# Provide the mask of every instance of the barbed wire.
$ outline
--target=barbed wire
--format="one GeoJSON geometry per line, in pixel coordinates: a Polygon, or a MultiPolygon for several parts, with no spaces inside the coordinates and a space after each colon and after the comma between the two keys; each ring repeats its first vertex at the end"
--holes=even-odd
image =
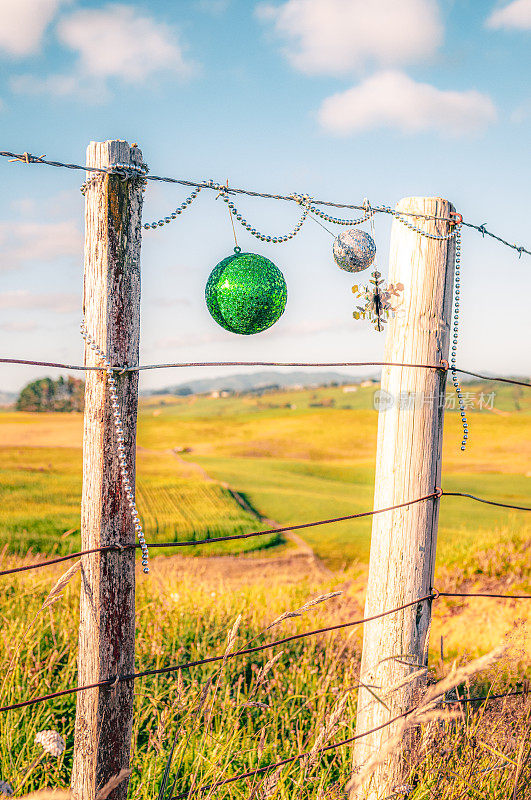
{"type": "MultiPolygon", "coordinates": [[[[377,509],[348,515],[293,525],[278,527],[257,531],[210,538],[157,543],[150,543],[150,549],[199,546],[235,540],[246,539],[278,533],[294,531],[371,516],[418,503],[433,498],[439,498],[443,496],[453,496],[469,498],[482,503],[518,511],[531,511],[531,507],[519,506],[481,498],[471,494],[459,492],[447,492],[438,488],[435,492],[415,499],[381,509],[377,509]]],[[[138,543],[123,544],[111,544],[72,553],[67,555],[20,566],[0,571],[0,577],[3,576],[41,568],[95,553],[115,552],[119,553],[140,548],[138,543]]]]}
{"type": "MultiPolygon", "coordinates": [[[[429,369],[449,371],[447,361],[439,364],[416,364],[397,362],[368,361],[360,362],[304,362],[296,361],[290,362],[260,361],[226,361],[208,362],[173,362],[149,365],[127,366],[111,366],[111,370],[121,373],[135,371],[143,371],[159,369],[181,368],[193,368],[242,367],[253,367],[257,366],[282,368],[289,367],[324,368],[377,366],[375,367],[396,367],[429,369]]],[[[106,371],[103,366],[86,366],[57,362],[1,357],[0,363],[56,368],[78,371],[106,371]]],[[[488,381],[502,382],[531,388],[531,383],[511,378],[481,374],[458,367],[451,367],[457,372],[488,381]]]]}
{"type": "MultiPolygon", "coordinates": [[[[223,780],[188,790],[172,796],[169,800],[181,800],[188,797],[191,792],[201,792],[210,791],[221,786],[258,775],[308,757],[331,751],[373,734],[412,714],[418,707],[414,707],[371,729],[317,749],[312,749],[273,763],[244,772],[223,780]]],[[[528,693],[525,689],[494,695],[484,695],[452,700],[443,700],[442,703],[451,703],[455,704],[475,702],[487,702],[500,698],[524,695],[528,693]]]]}
{"type": "MultiPolygon", "coordinates": [[[[0,707],[0,712],[5,712],[37,704],[60,697],[96,688],[106,688],[113,689],[118,683],[133,681],[143,677],[150,677],[214,663],[260,652],[291,642],[322,634],[360,625],[377,620],[406,609],[421,602],[434,601],[446,596],[457,597],[482,597],[487,595],[471,593],[449,593],[432,590],[430,593],[398,606],[371,616],[311,630],[306,632],[295,634],[260,645],[217,656],[213,656],[180,664],[157,668],[121,675],[116,675],[104,680],[70,688],[0,707]]],[[[519,599],[531,600],[531,595],[491,595],[491,597],[508,600],[519,599]]]]}
{"type": "MultiPolygon", "coordinates": [[[[290,195],[285,195],[262,192],[244,188],[232,187],[225,184],[221,184],[211,179],[204,181],[196,181],[148,174],[146,165],[119,164],[106,168],[89,167],[89,166],[50,160],[42,156],[35,156],[27,152],[21,153],[16,153],[8,151],[0,151],[0,157],[27,164],[41,164],[59,168],[110,175],[119,175],[125,178],[136,178],[140,175],[141,179],[180,185],[197,189],[210,189],[217,192],[222,190],[228,194],[239,194],[255,197],[293,202],[299,202],[300,196],[308,196],[304,193],[294,193],[290,195]]],[[[452,225],[456,225],[456,219],[452,217],[444,217],[414,212],[397,211],[386,205],[370,205],[373,212],[389,214],[399,219],[405,216],[442,221],[452,225]]],[[[523,246],[512,243],[487,229],[485,223],[478,225],[464,221],[461,215],[457,215],[460,219],[460,224],[480,232],[483,237],[489,236],[505,246],[518,252],[520,258],[523,252],[531,256],[531,250],[523,246]]],[[[316,199],[312,198],[312,205],[317,206],[325,206],[366,212],[366,206],[362,204],[352,204],[316,199]]]]}
{"type": "Polygon", "coordinates": [[[481,233],[483,237],[486,235],[496,240],[502,244],[517,251],[519,254],[519,258],[521,258],[522,253],[531,254],[529,250],[522,246],[511,243],[499,236],[488,230],[484,224],[478,226],[472,223],[463,221],[461,224],[466,227],[474,229],[481,233]]]}

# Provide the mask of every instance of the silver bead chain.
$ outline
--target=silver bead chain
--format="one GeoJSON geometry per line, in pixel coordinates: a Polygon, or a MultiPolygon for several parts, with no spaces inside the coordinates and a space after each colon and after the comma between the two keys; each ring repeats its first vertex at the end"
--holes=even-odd
{"type": "Polygon", "coordinates": [[[119,406],[115,379],[112,368],[105,354],[89,333],[83,320],[80,326],[81,334],[87,344],[99,357],[103,363],[106,374],[116,435],[119,467],[123,486],[142,553],[142,565],[144,573],[149,573],[148,560],[149,556],[146,542],[136,506],[132,484],[127,471],[123,427],[119,406]]]}
{"type": "Polygon", "coordinates": [[[461,444],[461,450],[465,451],[468,438],[468,423],[460,385],[456,372],[456,363],[458,336],[458,332],[460,301],[460,273],[461,251],[461,226],[456,224],[454,233],[455,237],[455,279],[454,302],[453,329],[453,336],[451,348],[450,365],[450,369],[452,377],[452,381],[457,394],[463,430],[463,436],[461,444]]]}
{"type": "Polygon", "coordinates": [[[184,200],[182,204],[167,216],[151,223],[145,223],[142,225],[143,229],[155,229],[169,223],[174,220],[188,208],[201,191],[201,187],[196,187],[190,195],[184,200]]]}
{"type": "MultiPolygon", "coordinates": [[[[229,211],[246,230],[261,241],[274,244],[287,242],[298,234],[309,212],[323,220],[334,224],[351,227],[362,224],[370,219],[377,213],[388,213],[397,219],[408,228],[428,238],[443,241],[453,238],[456,234],[455,229],[444,235],[430,234],[407,220],[399,212],[386,205],[372,207],[365,200],[366,212],[363,217],[355,219],[344,219],[331,216],[312,204],[310,196],[293,193],[290,197],[303,207],[304,211],[299,222],[289,234],[275,237],[262,233],[251,225],[239,211],[228,195],[230,190],[225,186],[209,178],[205,183],[208,187],[219,191],[219,195],[229,207],[229,211]]],[[[168,224],[182,214],[198,195],[202,187],[197,186],[185,201],[169,215],[152,222],[142,224],[143,229],[155,229],[168,224]]],[[[82,193],[86,191],[87,184],[83,184],[82,193]]]]}
{"type": "Polygon", "coordinates": [[[261,241],[274,244],[287,242],[298,234],[307,217],[310,209],[308,196],[294,196],[299,204],[305,208],[299,221],[295,227],[290,233],[280,236],[273,236],[262,233],[253,227],[238,210],[234,204],[230,199],[224,187],[220,187],[220,193],[219,195],[228,206],[230,212],[245,229],[255,237],[261,241]]]}
{"type": "Polygon", "coordinates": [[[356,219],[345,219],[337,218],[327,214],[311,204],[310,209],[311,212],[325,221],[339,225],[352,227],[363,223],[369,220],[374,216],[375,212],[370,206],[367,211],[367,212],[363,217],[356,219]]]}
{"type": "Polygon", "coordinates": [[[408,221],[398,212],[388,207],[384,206],[380,208],[394,217],[407,227],[412,230],[427,238],[442,241],[449,240],[457,235],[457,224],[448,234],[438,235],[429,233],[408,221]]]}

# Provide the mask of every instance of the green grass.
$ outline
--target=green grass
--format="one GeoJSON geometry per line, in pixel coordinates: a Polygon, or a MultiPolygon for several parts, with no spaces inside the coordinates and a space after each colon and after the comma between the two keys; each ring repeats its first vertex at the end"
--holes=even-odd
{"type": "MultiPolygon", "coordinates": [[[[138,502],[150,540],[173,540],[257,529],[256,519],[242,510],[219,481],[225,481],[243,494],[260,513],[289,524],[362,511],[372,508],[377,416],[371,409],[372,387],[348,395],[337,389],[268,394],[260,398],[152,398],[142,403],[139,423],[138,502]],[[193,451],[180,459],[170,452],[174,447],[190,447],[193,451]],[[197,463],[215,480],[206,480],[197,463]]],[[[200,785],[310,749],[338,698],[347,689],[345,713],[331,741],[354,734],[356,681],[360,648],[360,628],[351,636],[343,632],[285,644],[264,686],[257,686],[257,675],[268,654],[227,662],[219,675],[211,665],[168,675],[142,678],[136,682],[130,800],[152,800],[156,797],[173,738],[178,737],[171,775],[176,781],[174,793],[187,790],[195,779],[200,785]],[[201,695],[210,677],[215,677],[200,711],[201,695]],[[268,707],[247,705],[258,700],[268,707]]],[[[228,632],[240,612],[243,616],[238,642],[262,641],[360,616],[359,564],[367,563],[371,522],[365,519],[298,531],[330,565],[352,564],[338,579],[309,580],[294,572],[248,583],[206,574],[204,563],[189,559],[177,570],[172,559],[155,558],[150,576],[139,575],[137,590],[136,668],[160,667],[224,652],[228,632]],[[277,615],[341,584],[347,594],[267,633],[264,629],[277,615]]],[[[21,554],[28,549],[67,552],[79,547],[79,504],[81,488],[81,416],[0,413],[0,543],[21,554]]],[[[464,721],[440,729],[428,750],[417,752],[416,787],[409,800],[525,799],[531,787],[531,760],[516,774],[529,746],[530,703],[516,699],[473,715],[468,708],[464,721]],[[495,748],[493,753],[478,746],[482,741],[495,748]]],[[[59,602],[41,614],[38,609],[61,572],[60,566],[0,580],[0,706],[75,684],[79,577],[74,578],[59,602]],[[29,632],[24,631],[35,613],[38,618],[29,632]]],[[[442,486],[508,502],[529,504],[530,408],[503,386],[496,404],[506,415],[472,412],[470,450],[459,452],[459,415],[447,413],[442,486]]],[[[526,514],[480,505],[463,498],[445,498],[441,503],[437,572],[440,589],[464,581],[529,587],[529,525],[526,514]]],[[[75,699],[74,695],[5,714],[0,727],[0,778],[25,791],[48,786],[67,787],[72,765],[75,699]],[[58,762],[48,757],[26,772],[40,750],[33,742],[36,731],[55,728],[66,738],[66,752],[58,762]]],[[[430,661],[434,679],[449,671],[454,658],[486,652],[525,611],[489,600],[471,602],[441,600],[434,607],[430,661]],[[446,661],[440,664],[438,650],[444,634],[446,661]]],[[[325,755],[306,771],[299,762],[282,771],[274,800],[334,800],[351,769],[350,746],[325,755]]],[[[464,692],[513,686],[529,671],[529,654],[524,648],[507,663],[461,688],[464,692]]],[[[239,781],[212,795],[223,800],[250,798],[253,786],[239,781]]],[[[225,548],[191,548],[192,553],[238,552],[233,542],[225,548]]],[[[279,541],[273,537],[245,542],[245,547],[259,547],[279,541]]]]}
{"type": "MultiPolygon", "coordinates": [[[[346,394],[341,387],[267,393],[260,397],[251,396],[223,398],[162,396],[149,398],[141,402],[138,431],[138,505],[151,541],[195,539],[256,530],[257,521],[241,509],[223,486],[207,481],[193,466],[198,463],[217,481],[230,483],[261,514],[286,525],[356,513],[372,508],[377,424],[378,416],[371,407],[375,385],[346,394]],[[187,447],[192,451],[179,461],[170,451],[187,447]]],[[[78,547],[81,458],[81,415],[72,414],[20,414],[5,411],[0,414],[0,499],[3,505],[0,542],[21,553],[31,546],[34,550],[67,552],[78,547]]],[[[457,412],[446,413],[443,455],[443,487],[520,505],[529,505],[531,446],[530,424],[531,393],[522,388],[484,383],[465,386],[470,398],[496,391],[494,411],[471,411],[468,452],[460,452],[460,422],[457,412]]],[[[441,504],[438,556],[439,565],[456,565],[475,551],[503,541],[526,541],[531,533],[526,514],[481,505],[465,499],[445,498],[441,504]]],[[[350,561],[368,562],[371,519],[361,519],[299,531],[317,553],[335,567],[350,561]]],[[[283,540],[279,536],[191,549],[190,553],[238,552],[270,546],[283,540]]]]}
{"type": "MultiPolygon", "coordinates": [[[[229,661],[220,670],[211,664],[178,673],[140,678],[135,684],[130,799],[151,800],[156,797],[174,736],[177,742],[171,773],[176,793],[187,790],[195,780],[199,786],[311,749],[327,716],[342,697],[347,701],[339,723],[322,745],[354,735],[359,634],[336,633],[284,644],[281,649],[229,661]],[[258,685],[258,673],[275,652],[279,657],[263,684],[258,685]]],[[[295,609],[320,592],[334,588],[329,582],[321,586],[287,580],[230,586],[209,581],[191,559],[189,572],[175,571],[167,560],[161,559],[149,577],[139,576],[137,598],[136,669],[159,668],[224,652],[228,633],[238,614],[243,614],[236,645],[265,642],[303,630],[353,618],[351,601],[340,597],[307,611],[301,619],[290,619],[266,633],[264,628],[284,611],[295,609]]],[[[79,577],[73,578],[58,602],[43,613],[38,610],[61,571],[54,570],[3,579],[0,583],[0,611],[4,646],[0,651],[0,705],[15,703],[34,695],[67,689],[75,684],[79,577]],[[36,616],[35,623],[28,632],[25,626],[36,616]]],[[[426,751],[415,752],[417,787],[410,800],[425,800],[437,774],[437,800],[459,800],[470,785],[485,800],[503,800],[514,787],[519,747],[526,749],[526,728],[531,712],[531,704],[518,699],[475,715],[468,708],[463,722],[438,729],[436,742],[426,751]],[[506,755],[503,771],[486,772],[500,761],[499,752],[475,751],[479,739],[506,755]],[[477,766],[473,776],[468,773],[471,761],[477,766]],[[454,772],[451,781],[445,764],[454,772]]],[[[4,713],[0,730],[0,778],[25,791],[46,787],[67,787],[71,776],[76,695],[66,695],[49,702],[4,713]],[[56,729],[66,740],[65,754],[57,761],[48,756],[27,772],[41,749],[33,743],[36,732],[44,729],[56,729]]],[[[283,770],[274,796],[277,800],[339,798],[338,788],[351,769],[351,748],[343,747],[322,756],[306,770],[299,761],[283,770]]],[[[461,691],[480,693],[488,686],[502,691],[524,677],[523,665],[515,654],[498,668],[475,678],[461,691]]],[[[241,780],[215,792],[223,800],[249,798],[250,784],[241,780]]],[[[434,678],[450,671],[451,659],[441,664],[435,651],[430,654],[434,678]]],[[[514,797],[523,800],[531,783],[529,764],[520,775],[521,792],[514,797]]]]}
{"type": "MultiPolygon", "coordinates": [[[[326,462],[314,463],[290,460],[201,457],[199,461],[211,475],[227,481],[245,495],[254,507],[263,510],[285,525],[363,512],[372,507],[374,479],[374,468],[354,464],[326,462]]],[[[439,565],[456,566],[472,551],[491,546],[502,541],[528,541],[531,537],[531,524],[525,512],[518,512],[476,503],[468,499],[448,497],[441,502],[439,526],[437,561],[439,565]]],[[[369,557],[371,520],[363,518],[299,530],[299,534],[312,546],[316,553],[335,568],[353,561],[367,562],[369,557]]],[[[447,475],[443,484],[447,490],[463,491],[508,503],[525,503],[530,480],[522,475],[461,473],[447,475]]]]}
{"type": "MultiPolygon", "coordinates": [[[[0,448],[0,502],[2,509],[0,524],[0,549],[6,544],[10,552],[24,555],[30,547],[35,552],[66,554],[80,549],[81,452],[79,448],[5,448],[0,448]]],[[[137,459],[138,479],[138,506],[148,539],[152,542],[195,540],[251,531],[256,528],[256,519],[240,507],[226,489],[216,483],[207,482],[167,453],[153,455],[140,452],[137,459]]],[[[241,552],[272,546],[281,538],[275,534],[268,537],[209,545],[209,553],[241,552]]],[[[177,550],[182,554],[200,554],[205,548],[182,547],[177,550]]]]}

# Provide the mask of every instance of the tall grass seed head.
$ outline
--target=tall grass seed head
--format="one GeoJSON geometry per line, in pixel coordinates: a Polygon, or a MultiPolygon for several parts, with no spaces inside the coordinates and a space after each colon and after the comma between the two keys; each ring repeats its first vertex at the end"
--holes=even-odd
{"type": "Polygon", "coordinates": [[[35,737],[35,743],[41,745],[45,752],[57,758],[65,751],[65,742],[62,736],[57,731],[51,730],[45,730],[37,733],[35,737]]]}

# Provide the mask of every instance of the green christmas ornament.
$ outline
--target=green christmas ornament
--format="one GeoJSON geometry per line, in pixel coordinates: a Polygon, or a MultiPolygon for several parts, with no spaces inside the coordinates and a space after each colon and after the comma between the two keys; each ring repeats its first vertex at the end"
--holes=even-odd
{"type": "Polygon", "coordinates": [[[261,255],[242,252],[237,246],[234,253],[218,263],[209,276],[205,291],[206,304],[211,315],[218,324],[230,332],[245,335],[256,334],[269,328],[278,320],[285,310],[287,298],[287,286],[281,271],[268,259],[261,255]]]}

